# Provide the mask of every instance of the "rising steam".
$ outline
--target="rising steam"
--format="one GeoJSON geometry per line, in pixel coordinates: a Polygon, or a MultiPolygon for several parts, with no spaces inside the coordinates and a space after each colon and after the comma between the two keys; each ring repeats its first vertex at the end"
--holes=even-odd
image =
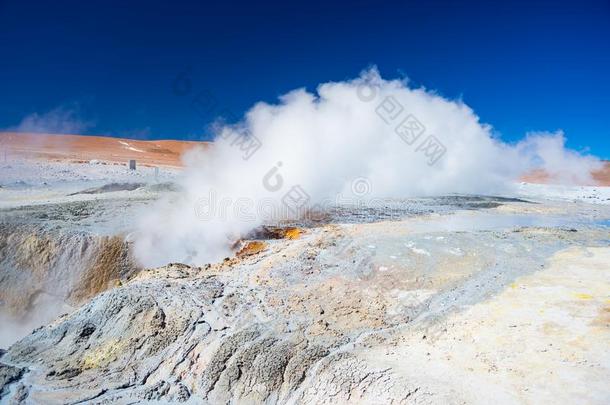
{"type": "Polygon", "coordinates": [[[365,198],[403,197],[463,193],[491,194],[508,191],[517,177],[534,168],[542,168],[565,180],[586,181],[599,163],[597,159],[564,149],[564,134],[534,133],[515,145],[509,145],[491,136],[491,126],[481,123],[472,109],[460,101],[448,100],[422,88],[410,88],[403,80],[384,80],[374,68],[351,81],[326,83],[319,86],[315,94],[299,89],[282,96],[277,104],[257,103],[238,125],[217,125],[214,147],[206,151],[194,151],[185,156],[186,169],[181,180],[184,190],[177,198],[161,202],[145,216],[135,246],[137,255],[144,265],[152,266],[174,261],[202,263],[218,260],[230,254],[230,242],[265,221],[301,215],[308,207],[365,198]]]}
{"type": "Polygon", "coordinates": [[[23,118],[17,126],[5,129],[11,131],[29,133],[43,133],[66,134],[80,134],[84,132],[93,125],[91,122],[83,121],[79,116],[78,105],[68,107],[64,106],[58,107],[44,113],[33,113],[23,118]]]}

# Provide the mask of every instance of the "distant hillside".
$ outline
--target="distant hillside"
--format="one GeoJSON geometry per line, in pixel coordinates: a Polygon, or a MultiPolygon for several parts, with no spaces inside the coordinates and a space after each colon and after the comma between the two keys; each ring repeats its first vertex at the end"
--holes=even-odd
{"type": "Polygon", "coordinates": [[[32,133],[0,132],[0,160],[4,160],[4,155],[51,160],[85,161],[98,160],[104,162],[125,163],[134,158],[139,164],[161,166],[182,166],[181,157],[182,153],[191,148],[198,146],[208,147],[209,143],[203,142],[168,140],[147,141],[97,136],[32,133]]]}
{"type": "MultiPolygon", "coordinates": [[[[525,182],[543,184],[550,184],[554,182],[552,177],[548,173],[543,170],[535,170],[526,175],[522,176],[521,180],[525,182]]],[[[610,186],[610,161],[605,161],[604,166],[601,170],[592,172],[594,183],[588,185],[606,186],[610,186]]]]}
{"type": "MultiPolygon", "coordinates": [[[[131,159],[136,159],[138,164],[155,166],[182,167],[181,155],[187,150],[197,146],[208,148],[212,142],[203,142],[172,140],[164,140],[146,141],[111,137],[55,134],[5,132],[0,132],[0,161],[4,159],[4,151],[10,156],[55,160],[78,161],[87,162],[93,160],[115,163],[126,163],[131,159]]],[[[542,170],[535,170],[520,178],[521,181],[533,183],[553,183],[552,177],[542,170]]],[[[610,186],[610,161],[606,161],[603,169],[591,174],[596,183],[590,185],[610,186]]]]}

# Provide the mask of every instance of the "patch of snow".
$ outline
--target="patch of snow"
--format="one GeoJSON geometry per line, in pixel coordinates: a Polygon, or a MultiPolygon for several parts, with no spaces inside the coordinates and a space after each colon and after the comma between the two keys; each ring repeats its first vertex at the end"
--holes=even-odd
{"type": "Polygon", "coordinates": [[[464,253],[463,252],[459,247],[455,248],[452,248],[448,249],[448,252],[451,254],[458,256],[463,256],[464,253]]]}
{"type": "Polygon", "coordinates": [[[427,251],[423,249],[412,247],[411,249],[414,253],[422,255],[430,256],[431,255],[430,252],[427,251]]]}
{"type": "Polygon", "coordinates": [[[517,187],[517,194],[522,197],[535,198],[541,198],[553,200],[565,200],[575,202],[582,202],[594,204],[610,204],[610,187],[592,186],[576,186],[556,185],[540,184],[522,183],[517,187]]]}
{"type": "Polygon", "coordinates": [[[130,146],[126,148],[132,151],[143,153],[144,151],[130,146]]]}

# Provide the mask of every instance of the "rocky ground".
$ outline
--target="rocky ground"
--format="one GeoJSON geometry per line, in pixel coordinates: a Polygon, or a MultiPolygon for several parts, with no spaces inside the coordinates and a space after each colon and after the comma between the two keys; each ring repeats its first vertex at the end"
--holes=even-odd
{"type": "MultiPolygon", "coordinates": [[[[27,206],[7,204],[2,212],[5,227],[21,230],[14,246],[27,246],[21,255],[5,247],[3,266],[43,275],[46,284],[54,270],[52,253],[44,262],[24,263],[25,259],[41,261],[39,252],[54,252],[52,234],[83,232],[108,239],[99,245],[93,271],[80,271],[76,281],[58,294],[60,302],[69,305],[65,313],[9,346],[0,357],[0,402],[5,403],[281,403],[609,403],[610,368],[610,233],[605,190],[579,189],[552,200],[542,196],[549,191],[524,186],[522,198],[460,196],[396,201],[392,217],[380,206],[359,211],[339,206],[317,223],[277,224],[254,232],[236,248],[236,256],[200,267],[177,263],[149,270],[129,265],[129,237],[114,240],[110,229],[129,229],[116,226],[113,213],[140,209],[170,187],[156,187],[145,178],[143,186],[130,190],[89,184],[96,192],[66,196],[82,186],[27,206]],[[112,266],[122,256],[126,267],[112,266]],[[91,275],[106,274],[99,281],[91,275]]],[[[3,270],[2,293],[20,284],[3,270]]]]}
{"type": "Polygon", "coordinates": [[[72,310],[95,295],[138,271],[139,267],[132,257],[129,236],[140,213],[161,196],[172,192],[175,187],[171,182],[177,172],[169,169],[141,168],[131,172],[126,166],[65,163],[41,161],[13,160],[0,165],[0,321],[4,325],[0,330],[0,347],[6,347],[35,328],[51,321],[61,313],[72,310]]]}

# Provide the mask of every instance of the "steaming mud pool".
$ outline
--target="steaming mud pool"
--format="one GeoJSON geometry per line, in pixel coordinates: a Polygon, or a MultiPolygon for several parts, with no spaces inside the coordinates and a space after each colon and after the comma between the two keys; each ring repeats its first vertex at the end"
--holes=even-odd
{"type": "Polygon", "coordinates": [[[131,254],[135,218],[156,200],[176,192],[175,172],[143,168],[133,174],[124,168],[43,163],[27,166],[33,175],[20,182],[15,180],[26,164],[16,162],[2,174],[0,196],[0,402],[33,404],[98,403],[424,403],[428,404],[515,403],[569,403],[606,404],[610,402],[610,206],[605,188],[552,189],[548,186],[523,185],[514,196],[451,196],[397,200],[384,207],[333,207],[317,222],[276,223],[257,229],[235,246],[235,256],[197,267],[175,262],[159,268],[141,268],[131,254]]]}

